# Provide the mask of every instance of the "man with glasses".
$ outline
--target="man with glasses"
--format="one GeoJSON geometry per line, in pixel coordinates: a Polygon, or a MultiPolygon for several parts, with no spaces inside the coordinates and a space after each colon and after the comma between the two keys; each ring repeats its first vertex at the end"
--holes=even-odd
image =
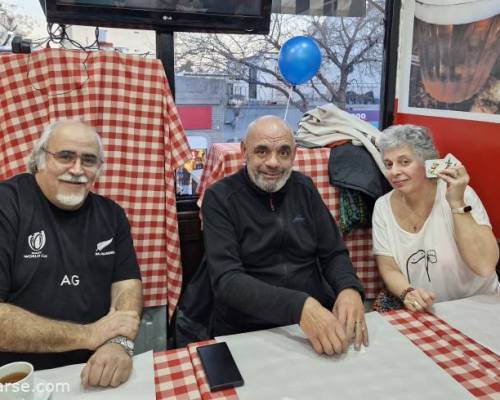
{"type": "Polygon", "coordinates": [[[137,336],[142,308],[142,285],[129,225],[123,209],[112,201],[89,191],[102,169],[104,160],[103,147],[99,136],[95,130],[81,121],[67,120],[50,124],[35,145],[28,164],[30,173],[20,174],[0,184],[0,365],[19,360],[29,361],[38,369],[52,368],[64,365],[87,362],[80,375],[84,386],[117,386],[128,379],[132,368],[133,340],[137,336]]]}

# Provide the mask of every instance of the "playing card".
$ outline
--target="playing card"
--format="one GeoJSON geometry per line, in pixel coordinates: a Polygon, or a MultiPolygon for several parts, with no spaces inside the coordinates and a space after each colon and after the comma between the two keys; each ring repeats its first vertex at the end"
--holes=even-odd
{"type": "Polygon", "coordinates": [[[440,171],[441,170],[451,167],[456,167],[462,165],[460,161],[454,156],[450,153],[448,153],[444,158],[442,163],[440,167],[440,171]]]}
{"type": "Polygon", "coordinates": [[[441,164],[443,161],[443,159],[433,159],[431,160],[426,160],[425,162],[425,166],[426,176],[429,178],[437,178],[437,169],[441,164]]]}
{"type": "Polygon", "coordinates": [[[461,162],[454,156],[450,153],[448,153],[443,159],[439,166],[437,167],[436,172],[437,173],[438,173],[450,167],[455,167],[461,165],[461,162]]]}

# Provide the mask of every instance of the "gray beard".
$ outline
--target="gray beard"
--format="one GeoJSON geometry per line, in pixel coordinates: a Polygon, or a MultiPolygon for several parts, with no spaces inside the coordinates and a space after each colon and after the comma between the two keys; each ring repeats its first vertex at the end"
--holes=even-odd
{"type": "Polygon", "coordinates": [[[59,202],[65,206],[72,207],[76,206],[82,203],[85,199],[85,195],[70,195],[58,194],[57,193],[56,198],[59,202]]]}
{"type": "Polygon", "coordinates": [[[268,182],[266,181],[258,175],[255,175],[251,169],[247,168],[248,173],[251,180],[254,184],[262,190],[269,193],[273,193],[278,191],[284,186],[291,175],[292,171],[292,167],[286,172],[285,172],[283,176],[276,181],[272,182],[268,182]]]}

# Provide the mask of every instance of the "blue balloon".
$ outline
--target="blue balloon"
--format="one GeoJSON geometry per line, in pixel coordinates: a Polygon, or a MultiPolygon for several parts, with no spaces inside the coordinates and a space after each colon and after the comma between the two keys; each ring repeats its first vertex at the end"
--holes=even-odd
{"type": "Polygon", "coordinates": [[[303,36],[296,36],[286,41],[281,48],[278,61],[279,68],[284,79],[289,83],[293,85],[299,85],[309,80],[317,74],[321,64],[321,52],[319,46],[315,40],[309,37],[303,36]]]}

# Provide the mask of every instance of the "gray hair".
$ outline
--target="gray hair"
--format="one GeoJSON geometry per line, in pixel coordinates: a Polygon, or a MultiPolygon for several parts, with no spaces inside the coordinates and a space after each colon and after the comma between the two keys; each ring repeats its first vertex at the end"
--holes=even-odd
{"type": "Polygon", "coordinates": [[[426,160],[439,158],[438,152],[434,144],[431,134],[425,127],[407,124],[409,125],[394,125],[385,129],[377,139],[377,145],[381,152],[383,158],[384,152],[388,150],[402,147],[406,145],[410,147],[414,153],[416,157],[420,159],[422,163],[426,160]]]}
{"type": "Polygon", "coordinates": [[[57,129],[66,124],[75,124],[77,123],[82,124],[89,128],[95,135],[98,146],[98,158],[102,161],[98,169],[97,174],[101,173],[104,161],[104,149],[101,138],[95,129],[80,119],[62,119],[47,125],[38,141],[36,142],[27,162],[28,172],[35,174],[45,167],[47,156],[45,150],[50,139],[57,129]]]}

